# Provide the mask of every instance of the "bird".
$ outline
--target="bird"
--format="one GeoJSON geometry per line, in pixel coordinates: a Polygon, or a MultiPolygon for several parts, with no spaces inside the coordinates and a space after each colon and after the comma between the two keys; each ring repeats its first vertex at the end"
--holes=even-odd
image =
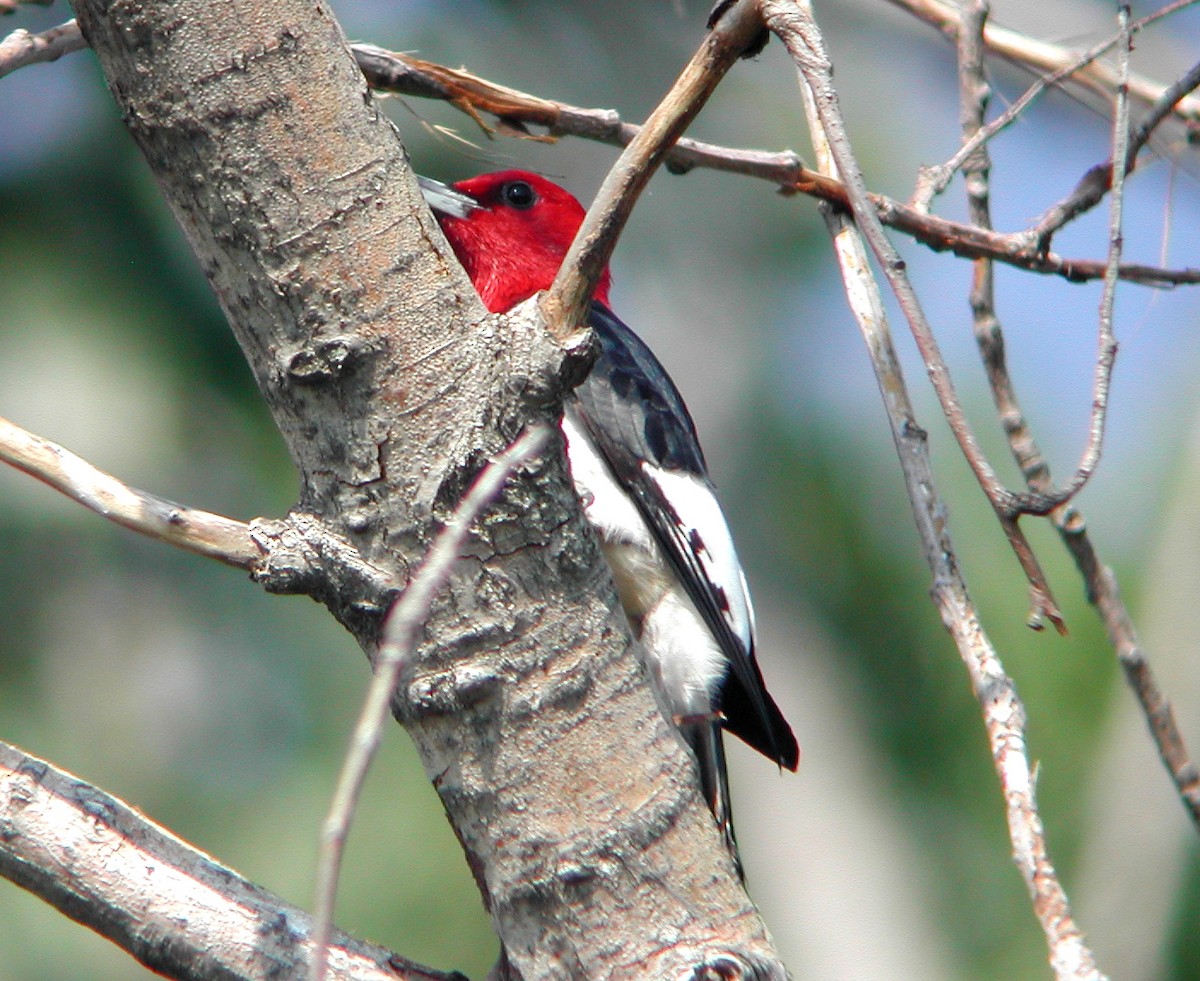
{"type": "MultiPolygon", "coordinates": [[[[598,356],[585,380],[564,400],[561,428],[575,489],[613,575],[620,603],[646,654],[651,676],[681,736],[696,758],[701,790],[740,876],[745,880],[734,831],[722,732],[725,728],[781,767],[796,771],[800,751],[792,729],[767,689],[755,655],[755,619],[747,581],[707,467],[693,420],[675,383],[644,341],[611,310],[611,274],[607,266],[598,280],[585,318],[598,340],[598,356]]],[[[419,185],[451,247],[489,312],[503,313],[551,285],[585,215],[583,207],[570,192],[542,176],[520,169],[484,174],[449,185],[420,176],[419,185]]]]}

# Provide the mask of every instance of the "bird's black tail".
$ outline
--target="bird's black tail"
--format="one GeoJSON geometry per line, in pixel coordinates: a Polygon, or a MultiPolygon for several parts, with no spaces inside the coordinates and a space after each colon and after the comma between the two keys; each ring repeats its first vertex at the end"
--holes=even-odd
{"type": "Polygon", "coordinates": [[[746,882],[734,831],[729,788],[721,725],[717,718],[683,719],[680,724],[681,733],[697,759],[703,796],[711,811],[731,856],[740,881],[746,882]]]}

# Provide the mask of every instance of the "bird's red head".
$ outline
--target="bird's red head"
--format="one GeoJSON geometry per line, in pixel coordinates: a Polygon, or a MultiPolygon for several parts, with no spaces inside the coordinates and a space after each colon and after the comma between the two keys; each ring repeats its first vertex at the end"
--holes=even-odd
{"type": "MultiPolygon", "coordinates": [[[[470,198],[478,207],[461,216],[434,207],[435,217],[489,311],[502,313],[551,285],[585,215],[583,207],[569,192],[541,176],[518,169],[485,174],[453,184],[454,190],[470,198]]],[[[595,299],[607,305],[611,276],[606,268],[593,294],[595,299]]]]}

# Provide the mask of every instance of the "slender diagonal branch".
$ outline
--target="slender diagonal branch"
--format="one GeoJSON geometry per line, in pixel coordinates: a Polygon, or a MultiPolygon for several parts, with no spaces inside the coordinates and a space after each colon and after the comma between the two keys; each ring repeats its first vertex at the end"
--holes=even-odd
{"type": "MultiPolygon", "coordinates": [[[[964,6],[957,48],[960,86],[960,122],[963,134],[961,164],[965,181],[969,218],[974,227],[990,230],[992,226],[990,203],[990,174],[991,162],[986,141],[980,140],[990,96],[984,62],[985,47],[984,40],[990,10],[987,0],[976,0],[964,6]]],[[[1000,325],[995,313],[994,292],[994,266],[991,258],[981,257],[974,260],[970,300],[976,337],[993,332],[999,337],[1000,325]]],[[[1016,532],[1020,513],[999,514],[1004,531],[1011,536],[1016,532]]]]}
{"type": "Polygon", "coordinates": [[[575,327],[640,193],[675,142],[698,113],[730,67],[752,46],[762,33],[762,26],[754,0],[736,0],[721,11],[700,47],[661,102],[608,173],[542,304],[549,323],[570,334],[575,327]]]}
{"type": "MultiPolygon", "coordinates": [[[[1126,84],[1118,86],[1113,123],[1113,167],[1107,266],[1100,305],[1092,413],[1090,418],[1088,443],[1067,489],[1071,498],[1084,486],[1094,473],[1102,453],[1112,372],[1117,351],[1113,320],[1118,279],[1116,272],[1120,262],[1123,244],[1123,216],[1125,179],[1129,169],[1131,145],[1128,124],[1129,103],[1126,84]]],[[[1122,38],[1118,48],[1118,70],[1123,81],[1128,76],[1132,37],[1129,32],[1130,12],[1128,4],[1121,4],[1117,9],[1122,38]]]]}
{"type": "MultiPolygon", "coordinates": [[[[981,708],[1004,798],[1014,856],[1030,892],[1036,914],[1046,935],[1051,962],[1060,981],[1102,981],[1103,977],[1071,915],[1069,904],[1048,855],[1025,744],[1025,712],[1014,686],[985,633],[957,563],[944,506],[936,490],[925,433],[916,422],[890,336],[882,304],[858,230],[844,213],[826,211],[853,309],[871,354],[920,536],[933,577],[932,595],[966,666],[981,708]]],[[[812,133],[823,164],[831,169],[850,163],[843,127],[828,128],[829,121],[840,123],[837,101],[831,85],[831,68],[808,5],[784,0],[763,0],[764,19],[786,44],[801,71],[812,133]]],[[[869,211],[864,200],[857,211],[869,211]]]]}
{"type": "Polygon", "coordinates": [[[327,976],[327,949],[332,937],[335,899],[345,841],[369,766],[378,751],[400,675],[411,652],[417,630],[426,617],[435,593],[443,586],[475,519],[499,492],[513,471],[538,453],[547,443],[549,428],[539,424],[530,428],[481,472],[430,549],[425,560],[388,616],[374,668],[374,673],[339,776],[330,809],[323,826],[314,905],[312,938],[315,952],[309,970],[310,981],[323,981],[327,976]]]}

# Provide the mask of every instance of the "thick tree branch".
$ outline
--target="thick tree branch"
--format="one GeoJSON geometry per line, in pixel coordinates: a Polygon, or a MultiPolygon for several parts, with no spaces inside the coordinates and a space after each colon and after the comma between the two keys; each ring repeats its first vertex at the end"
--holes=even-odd
{"type": "MultiPolygon", "coordinates": [[[[105,936],[152,970],[172,978],[205,981],[218,977],[239,981],[301,976],[312,958],[309,916],[165,831],[119,799],[6,743],[0,743],[0,873],[82,924],[105,936]]],[[[391,952],[338,932],[331,939],[328,977],[348,981],[451,981],[460,975],[446,974],[408,962],[391,952]]]]}

